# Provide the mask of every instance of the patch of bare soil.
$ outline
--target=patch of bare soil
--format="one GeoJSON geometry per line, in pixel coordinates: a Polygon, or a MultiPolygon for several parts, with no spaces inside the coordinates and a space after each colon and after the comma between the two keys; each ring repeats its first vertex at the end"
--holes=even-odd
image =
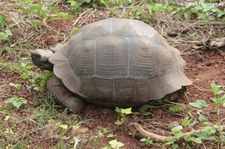
{"type": "Polygon", "coordinates": [[[19,77],[20,76],[12,73],[6,72],[5,72],[2,70],[0,70],[0,102],[3,102],[4,100],[5,99],[13,97],[22,97],[31,101],[33,97],[32,98],[32,94],[27,90],[26,86],[26,82],[19,77]],[[21,84],[21,88],[20,89],[16,89],[15,87],[9,85],[13,83],[14,84],[21,84]]]}
{"type": "Polygon", "coordinates": [[[202,51],[200,55],[200,60],[198,56],[194,55],[186,56],[184,57],[187,63],[187,74],[192,81],[193,79],[193,85],[189,87],[189,95],[190,93],[188,100],[193,101],[197,99],[208,99],[212,96],[210,87],[210,83],[214,81],[218,84],[225,86],[225,56],[224,49],[225,51],[224,47],[223,49],[217,51],[217,50],[202,51]]]}

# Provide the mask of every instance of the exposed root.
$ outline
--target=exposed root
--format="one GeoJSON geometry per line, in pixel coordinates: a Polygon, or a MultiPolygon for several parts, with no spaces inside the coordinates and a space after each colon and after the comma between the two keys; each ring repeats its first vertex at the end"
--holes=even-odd
{"type": "MultiPolygon", "coordinates": [[[[136,132],[136,134],[133,134],[141,138],[150,137],[153,141],[158,142],[164,142],[168,140],[176,140],[178,141],[182,139],[186,136],[190,135],[194,135],[200,132],[203,132],[203,129],[199,129],[190,131],[191,132],[182,133],[181,137],[178,139],[174,136],[165,136],[156,134],[146,130],[139,124],[137,123],[132,123],[131,126],[133,126],[136,132]]],[[[212,129],[218,130],[225,129],[225,125],[219,126],[221,127],[214,125],[210,126],[208,126],[212,129]]]]}

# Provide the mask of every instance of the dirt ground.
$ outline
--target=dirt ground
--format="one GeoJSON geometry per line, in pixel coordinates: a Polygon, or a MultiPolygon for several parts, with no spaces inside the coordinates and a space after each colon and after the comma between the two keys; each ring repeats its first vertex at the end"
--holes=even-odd
{"type": "MultiPolygon", "coordinates": [[[[100,130],[108,129],[107,130],[106,134],[113,134],[116,139],[125,144],[124,149],[155,148],[167,148],[160,143],[156,143],[150,147],[143,142],[139,142],[139,138],[132,136],[132,133],[127,124],[130,122],[139,122],[146,128],[159,133],[158,129],[168,129],[168,125],[175,122],[180,123],[182,116],[178,116],[171,113],[167,110],[158,106],[154,106],[149,109],[150,115],[146,116],[141,115],[138,111],[138,107],[133,109],[133,114],[128,116],[126,122],[121,125],[115,125],[118,115],[115,111],[115,109],[102,107],[95,105],[87,104],[84,109],[79,115],[82,120],[80,127],[75,133],[79,136],[82,144],[82,148],[100,148],[106,145],[110,139],[102,132],[98,132],[98,138],[92,137],[100,130]]],[[[185,70],[186,76],[193,81],[193,85],[187,87],[187,91],[184,97],[178,98],[178,103],[185,104],[196,101],[198,99],[204,100],[208,103],[212,103],[209,98],[213,96],[212,95],[210,87],[210,83],[214,81],[224,87],[225,83],[225,48],[215,49],[200,49],[195,52],[190,54],[182,51],[192,50],[191,46],[183,47],[182,45],[178,46],[171,41],[170,43],[182,52],[182,56],[185,60],[187,64],[185,70]]],[[[4,69],[0,69],[0,103],[11,97],[17,96],[25,98],[28,100],[28,104],[21,109],[16,110],[13,115],[16,117],[30,117],[29,113],[25,110],[33,107],[37,107],[44,104],[34,100],[36,96],[40,96],[38,93],[27,89],[27,81],[21,79],[20,75],[12,72],[8,72],[4,69]],[[22,84],[20,91],[9,85],[12,82],[22,84]]],[[[63,34],[59,36],[51,32],[56,30],[64,32],[69,36],[66,30],[72,26],[77,18],[77,16],[69,20],[48,22],[48,24],[52,29],[45,28],[46,32],[37,40],[43,40],[36,43],[42,43],[41,47],[47,47],[53,45],[58,42],[62,42],[65,38],[63,34]]],[[[53,138],[46,138],[41,136],[45,133],[41,130],[29,135],[29,140],[30,142],[28,148],[35,148],[38,146],[41,148],[52,148],[60,141],[53,138]]],[[[30,122],[31,123],[26,123],[14,121],[6,125],[11,125],[15,122],[18,128],[17,131],[22,134],[26,131],[33,130],[32,126],[37,128],[37,124],[30,122]]],[[[100,15],[96,15],[82,23],[82,20],[79,21],[81,26],[100,19],[100,18],[104,18],[104,12],[100,11],[100,15]]],[[[215,112],[212,107],[202,111],[208,119],[214,121],[215,119],[215,112]]],[[[209,144],[213,149],[216,145],[209,142],[206,142],[203,147],[202,144],[193,146],[193,148],[203,148],[209,144]]],[[[16,56],[12,54],[6,54],[1,57],[9,61],[13,59],[16,56]]],[[[0,112],[0,118],[3,122],[6,113],[0,112]]],[[[224,119],[225,109],[221,109],[221,119],[224,119]]],[[[63,111],[63,107],[59,107],[58,112],[63,111]]],[[[68,116],[74,115],[71,113],[67,113],[68,116]]],[[[19,32],[19,30],[15,30],[14,33],[19,32]]],[[[38,68],[33,71],[40,71],[38,68]]],[[[4,138],[5,141],[10,138],[4,138]]],[[[3,104],[0,108],[3,108],[3,104]]],[[[25,54],[24,56],[29,56],[25,54]]]]}

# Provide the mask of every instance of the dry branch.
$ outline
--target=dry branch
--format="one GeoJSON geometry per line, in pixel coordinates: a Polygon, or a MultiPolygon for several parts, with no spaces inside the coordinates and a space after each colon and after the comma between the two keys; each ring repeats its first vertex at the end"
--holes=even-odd
{"type": "MultiPolygon", "coordinates": [[[[203,132],[203,129],[199,129],[195,130],[193,129],[192,131],[184,133],[183,132],[181,136],[178,140],[175,136],[165,136],[156,134],[144,129],[140,124],[136,123],[132,123],[131,126],[133,126],[136,131],[137,132],[139,133],[138,136],[139,137],[143,138],[150,137],[153,141],[158,142],[164,142],[168,140],[176,140],[178,141],[182,139],[186,136],[190,135],[194,135],[200,132],[203,132]]],[[[223,129],[225,129],[225,125],[220,126],[220,127],[216,125],[211,125],[213,126],[208,126],[212,129],[218,130],[223,129]]]]}

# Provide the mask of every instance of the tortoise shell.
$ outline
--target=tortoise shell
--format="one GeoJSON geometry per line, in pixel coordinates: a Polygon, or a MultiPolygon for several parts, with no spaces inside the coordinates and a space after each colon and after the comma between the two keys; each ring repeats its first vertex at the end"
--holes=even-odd
{"type": "Polygon", "coordinates": [[[167,95],[175,92],[181,89],[182,86],[186,86],[192,83],[185,75],[184,72],[185,62],[180,55],[180,52],[175,48],[169,45],[165,39],[152,27],[140,21],[129,19],[122,19],[110,18],[87,25],[84,27],[64,45],[58,45],[53,49],[57,52],[48,59],[54,66],[53,70],[55,75],[62,80],[63,84],[72,92],[88,101],[107,105],[138,105],[146,102],[150,100],[156,100],[164,98],[167,95]]]}

